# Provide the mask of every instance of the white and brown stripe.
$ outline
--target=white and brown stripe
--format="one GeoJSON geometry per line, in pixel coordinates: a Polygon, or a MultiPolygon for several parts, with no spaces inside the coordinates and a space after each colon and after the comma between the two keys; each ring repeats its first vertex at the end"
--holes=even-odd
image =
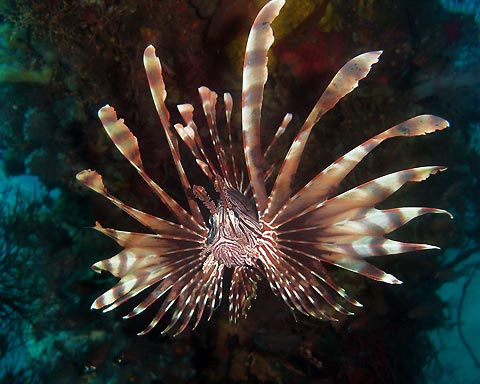
{"type": "Polygon", "coordinates": [[[285,223],[285,217],[290,220],[303,213],[311,207],[316,206],[326,200],[350,171],[369,153],[381,143],[390,138],[401,136],[406,136],[410,137],[415,136],[422,135],[446,128],[449,124],[446,120],[432,115],[421,115],[413,118],[394,126],[366,141],[341,157],[328,167],[316,176],[291,198],[287,202],[272,221],[272,225],[276,226],[285,223]]]}
{"type": "Polygon", "coordinates": [[[268,78],[267,61],[267,53],[274,40],[273,32],[270,25],[280,11],[284,4],[284,0],[273,0],[266,4],[258,14],[252,26],[247,42],[244,63],[242,93],[242,127],[245,158],[251,187],[258,212],[261,218],[267,206],[267,194],[264,181],[263,158],[263,153],[261,148],[260,137],[261,105],[262,106],[264,86],[268,78]]]}
{"type": "Polygon", "coordinates": [[[206,87],[200,87],[198,90],[202,101],[202,105],[209,129],[210,134],[216,155],[220,168],[223,179],[229,186],[233,187],[235,186],[235,182],[233,174],[228,164],[225,152],[218,131],[216,119],[216,110],[215,110],[217,99],[217,94],[206,87]]]}
{"type": "Polygon", "coordinates": [[[180,158],[180,154],[178,146],[178,142],[172,131],[170,121],[170,115],[165,104],[165,100],[167,95],[163,79],[160,61],[155,54],[155,48],[150,45],[144,50],[144,65],[153,100],[163,128],[165,132],[167,141],[176,167],[179,178],[182,184],[189,207],[193,218],[199,225],[204,226],[203,216],[197,203],[190,193],[191,186],[184,169],[180,158]]]}
{"type": "Polygon", "coordinates": [[[378,59],[382,52],[376,51],[359,55],[345,64],[338,72],[323,93],[310,113],[294,140],[285,158],[281,167],[269,198],[268,207],[265,213],[265,221],[271,221],[291,196],[294,179],[303,151],[311,131],[313,127],[326,112],[335,106],[338,101],[358,86],[358,82],[368,74],[372,65],[378,62],[378,59]]]}

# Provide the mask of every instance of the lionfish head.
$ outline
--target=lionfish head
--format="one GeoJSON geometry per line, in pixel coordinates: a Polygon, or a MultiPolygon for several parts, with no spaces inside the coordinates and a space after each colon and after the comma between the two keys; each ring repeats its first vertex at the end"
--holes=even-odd
{"type": "Polygon", "coordinates": [[[106,191],[100,174],[89,169],[78,173],[77,178],[149,229],[150,233],[129,232],[106,228],[97,223],[95,229],[114,239],[123,249],[119,254],[93,264],[94,271],[107,270],[120,279],[117,284],[94,301],[92,308],[110,311],[150,287],[151,291],[126,317],[138,315],[159,299],[164,299],[144,333],[150,331],[167,314],[167,325],[163,332],[174,331],[177,335],[190,324],[195,328],[205,314],[209,319],[221,302],[223,277],[226,268],[232,270],[229,291],[230,322],[237,323],[240,316],[245,316],[256,294],[257,282],[264,276],[273,291],[289,308],[314,317],[335,320],[339,314],[353,314],[346,307],[362,305],[350,296],[327,274],[324,263],[332,264],[375,280],[397,285],[402,282],[367,262],[368,257],[436,248],[430,245],[399,242],[383,237],[416,217],[429,213],[449,213],[436,208],[408,207],[377,209],[375,205],[386,199],[406,183],[422,181],[445,167],[427,166],[398,171],[372,180],[338,195],[333,192],[347,174],[371,151],[384,140],[400,136],[416,136],[447,128],[448,121],[432,115],[417,116],[383,131],[350,151],[319,173],[299,190],[293,190],[293,180],[311,130],[323,115],[358,85],[378,60],[381,51],[363,53],[347,62],[336,74],[315,105],[294,139],[275,176],[274,167],[263,164],[265,157],[292,119],[292,114],[286,114],[270,144],[263,151],[260,141],[260,123],[264,86],[267,80],[267,53],[274,40],[271,24],[284,4],[284,0],[272,0],[261,9],[253,24],[247,42],[243,73],[242,108],[242,128],[244,161],[234,155],[230,120],[233,106],[231,94],[226,93],[223,98],[225,110],[228,140],[220,139],[216,119],[217,94],[206,87],[198,88],[214,151],[213,155],[206,150],[193,117],[193,106],[185,103],[177,107],[184,121],[172,127],[165,101],[167,95],[160,62],[152,45],[144,52],[144,64],[153,99],[189,206],[184,208],[145,172],[136,138],[108,104],[99,110],[99,117],[109,137],[174,217],[173,222],[133,208],[106,191]],[[212,200],[203,186],[191,184],[180,157],[178,136],[189,149],[200,169],[210,181],[218,197],[212,200]],[[274,177],[273,187],[267,192],[266,180],[274,177]],[[208,211],[208,221],[199,207],[202,203],[208,211]]]}

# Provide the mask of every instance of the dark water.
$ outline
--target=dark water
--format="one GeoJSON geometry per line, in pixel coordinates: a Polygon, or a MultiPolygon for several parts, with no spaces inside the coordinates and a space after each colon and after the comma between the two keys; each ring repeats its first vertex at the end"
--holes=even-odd
{"type": "MultiPolygon", "coordinates": [[[[204,319],[194,331],[191,327],[176,337],[160,334],[168,321],[142,337],[135,335],[147,326],[158,306],[133,319],[121,320],[145,295],[111,312],[90,311],[91,302],[118,281],[107,273],[95,274],[89,266],[120,251],[112,240],[90,229],[97,220],[107,227],[140,232],[146,229],[99,196],[88,191],[75,180],[76,173],[89,167],[102,173],[107,189],[130,205],[167,219],[173,218],[113,146],[97,117],[97,110],[107,103],[113,105],[137,138],[146,170],[168,193],[186,207],[186,201],[155,111],[142,64],[143,49],[153,43],[161,60],[168,94],[166,103],[174,123],[182,120],[174,105],[189,102],[195,105],[197,124],[205,129],[197,88],[205,84],[218,93],[231,92],[234,102],[232,119],[234,152],[241,149],[240,117],[242,65],[246,39],[251,24],[264,1],[246,0],[212,1],[206,0],[39,2],[20,1],[0,3],[0,145],[2,213],[0,223],[0,383],[245,383],[480,383],[479,307],[479,213],[480,99],[478,69],[480,58],[480,4],[475,1],[345,1],[289,0],[274,24],[275,42],[269,55],[269,80],[265,90],[262,117],[262,143],[268,143],[286,112],[293,113],[292,123],[267,160],[280,160],[312,107],[338,69],[351,58],[366,51],[385,50],[361,85],[325,115],[313,130],[295,179],[297,189],[340,156],[385,129],[418,114],[435,114],[449,120],[450,128],[422,137],[392,139],[376,148],[339,186],[339,193],[387,173],[416,166],[444,164],[449,169],[421,183],[410,183],[378,207],[416,206],[437,207],[453,213],[453,221],[445,215],[425,215],[389,236],[395,240],[435,244],[442,249],[376,258],[371,263],[402,280],[404,285],[390,285],[327,266],[334,280],[365,306],[334,324],[291,312],[280,297],[274,296],[265,280],[259,283],[257,296],[247,317],[236,329],[228,323],[228,289],[209,323],[204,319]]],[[[187,175],[194,180],[205,180],[179,139],[187,175]]],[[[227,137],[221,117],[220,136],[227,137]]]]}

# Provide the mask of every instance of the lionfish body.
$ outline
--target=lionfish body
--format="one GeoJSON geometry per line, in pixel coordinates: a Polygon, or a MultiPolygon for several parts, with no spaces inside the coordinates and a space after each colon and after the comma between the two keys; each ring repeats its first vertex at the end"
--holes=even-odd
{"type": "Polygon", "coordinates": [[[245,316],[256,293],[257,283],[262,276],[266,278],[272,290],[292,309],[314,317],[336,320],[335,313],[352,314],[344,305],[362,306],[350,296],[328,275],[323,263],[329,263],[375,280],[398,285],[399,280],[367,262],[366,257],[437,248],[430,245],[397,242],[383,237],[416,217],[429,213],[449,213],[435,208],[405,207],[381,210],[374,207],[409,181],[420,181],[445,168],[437,166],[420,167],[399,171],[370,181],[336,196],[334,190],[347,174],[371,151],[384,140],[400,136],[416,136],[447,128],[447,120],[431,115],[418,116],[390,128],[353,149],[317,175],[297,192],[293,194],[293,182],[305,144],[314,124],[344,96],[353,90],[378,60],[381,51],[364,53],[347,62],[339,71],[323,93],[297,134],[277,174],[271,192],[267,192],[266,179],[273,177],[273,166],[264,171],[264,158],[291,120],[292,114],[286,115],[270,145],[263,152],[260,141],[260,120],[264,86],[267,80],[267,53],[274,40],[271,24],[284,4],[284,0],[272,0],[262,8],[254,22],[247,43],[244,66],[242,100],[242,129],[245,161],[244,165],[233,155],[230,120],[233,105],[231,95],[226,92],[224,100],[229,146],[223,145],[218,132],[216,117],[217,94],[205,87],[198,88],[215,155],[212,159],[206,151],[193,118],[193,105],[187,104],[177,106],[185,124],[175,124],[174,129],[195,158],[197,164],[215,188],[218,198],[214,203],[203,187],[191,184],[183,167],[179,152],[177,136],[171,126],[169,113],[165,105],[166,93],[160,63],[152,46],[147,47],[144,54],[144,63],[151,91],[188,203],[188,209],[184,208],[148,176],[144,169],[137,141],[122,119],[118,119],[114,109],[108,105],[100,109],[99,117],[110,138],[175,218],[175,222],[154,216],[131,207],[108,193],[99,174],[90,170],[81,171],[76,177],[87,186],[105,197],[154,233],[136,233],[104,228],[97,223],[95,229],[111,237],[124,249],[114,257],[93,264],[94,271],[107,270],[120,279],[117,284],[94,301],[91,308],[112,310],[148,288],[153,290],[125,317],[132,317],[142,312],[159,299],[163,300],[152,321],[142,333],[150,331],[168,313],[168,325],[163,331],[182,332],[191,322],[194,328],[208,311],[208,319],[221,302],[223,277],[226,269],[232,270],[229,292],[230,321],[237,323],[240,316],[245,316]],[[205,221],[199,202],[209,210],[210,219],[205,221]],[[244,175],[244,167],[248,175],[248,183],[244,175]]]}

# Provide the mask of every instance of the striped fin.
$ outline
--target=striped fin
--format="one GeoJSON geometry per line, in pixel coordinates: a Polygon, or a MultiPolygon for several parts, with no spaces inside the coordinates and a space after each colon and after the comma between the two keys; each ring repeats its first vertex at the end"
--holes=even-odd
{"type": "MultiPolygon", "coordinates": [[[[186,304],[183,313],[177,310],[173,317],[178,320],[183,319],[181,324],[178,326],[174,336],[176,336],[185,330],[190,321],[193,317],[195,310],[197,313],[197,318],[195,322],[194,328],[197,326],[202,317],[206,305],[208,305],[212,311],[215,307],[215,300],[218,295],[214,292],[218,292],[218,287],[221,286],[224,266],[218,265],[216,267],[209,270],[202,280],[199,281],[195,293],[185,300],[186,304]]],[[[164,334],[176,324],[172,322],[163,332],[164,334]]]]}
{"type": "Polygon", "coordinates": [[[288,125],[292,119],[292,115],[291,113],[287,113],[284,117],[271,142],[265,151],[263,156],[266,158],[274,145],[275,145],[278,139],[285,131],[288,125]]]}
{"type": "Polygon", "coordinates": [[[449,125],[448,121],[432,115],[420,115],[396,125],[366,141],[343,156],[317,175],[313,179],[285,204],[273,221],[272,225],[280,225],[287,220],[290,220],[305,211],[310,207],[322,202],[334,191],[346,175],[369,153],[377,146],[385,140],[395,137],[402,136],[409,137],[422,135],[447,128],[449,125]]]}
{"type": "Polygon", "coordinates": [[[356,208],[360,208],[365,207],[369,208],[386,199],[409,181],[416,182],[423,181],[431,175],[446,169],[445,167],[437,166],[427,166],[408,169],[389,174],[370,181],[315,206],[313,210],[287,223],[281,227],[281,230],[289,230],[305,228],[320,225],[328,218],[356,208]]]}
{"type": "Polygon", "coordinates": [[[117,230],[115,229],[102,227],[98,220],[93,228],[116,241],[119,246],[125,247],[140,246],[151,247],[159,246],[165,241],[165,243],[180,244],[184,241],[189,243],[194,242],[201,244],[205,243],[205,238],[194,240],[188,237],[162,233],[160,234],[141,233],[117,230]]]}
{"type": "MultiPolygon", "coordinates": [[[[188,271],[177,279],[174,284],[167,288],[169,291],[160,308],[148,326],[139,335],[147,333],[156,326],[163,317],[171,308],[175,308],[173,315],[168,326],[162,333],[168,332],[184,314],[187,303],[195,300],[195,292],[205,285],[209,288],[202,291],[207,299],[207,304],[210,302],[209,306],[212,312],[215,306],[222,280],[220,276],[223,274],[223,265],[215,263],[214,268],[210,268],[210,273],[205,273],[200,269],[195,268],[188,271]]],[[[125,317],[131,317],[143,311],[143,302],[138,306],[129,314],[125,317]]],[[[186,319],[188,324],[193,313],[188,313],[186,319]]],[[[162,291],[160,296],[167,292],[163,286],[162,291]]],[[[161,287],[159,287],[149,296],[151,296],[161,287]]],[[[182,325],[176,334],[182,331],[182,325]]],[[[155,300],[159,298],[154,295],[155,300]]]]}
{"type": "Polygon", "coordinates": [[[284,254],[296,259],[297,262],[301,262],[311,273],[328,286],[332,289],[347,302],[357,307],[362,307],[362,304],[356,300],[350,297],[344,289],[336,284],[325,269],[318,256],[303,252],[296,248],[295,249],[279,243],[278,245],[280,249],[282,249],[284,254]]]}
{"type": "Polygon", "coordinates": [[[190,126],[184,126],[178,123],[174,125],[174,127],[181,138],[184,142],[189,148],[191,152],[194,156],[197,164],[209,179],[213,181],[215,178],[209,166],[203,159],[203,157],[199,149],[196,144],[194,135],[195,135],[194,131],[192,130],[190,126]]]}
{"type": "Polygon", "coordinates": [[[285,272],[278,269],[278,261],[273,257],[270,254],[262,255],[261,261],[264,267],[268,282],[272,290],[275,294],[280,296],[288,307],[293,311],[296,309],[307,316],[308,314],[303,308],[299,300],[293,295],[296,291],[290,291],[286,282],[285,272]]]}
{"type": "Polygon", "coordinates": [[[263,172],[263,155],[260,140],[260,125],[264,86],[268,78],[267,61],[267,53],[274,40],[273,32],[270,25],[279,13],[284,4],[284,0],[274,0],[269,2],[261,9],[252,26],[247,42],[244,63],[242,93],[242,127],[245,158],[251,187],[259,216],[262,216],[268,202],[263,172]]]}
{"type": "Polygon", "coordinates": [[[191,191],[191,187],[181,162],[177,139],[175,137],[171,128],[169,113],[164,103],[167,95],[163,78],[161,65],[159,60],[156,56],[154,47],[151,45],[144,50],[144,65],[151,92],[158,115],[165,132],[168,144],[181,182],[194,220],[201,226],[204,226],[204,220],[197,202],[192,196],[191,191]]]}
{"type": "Polygon", "coordinates": [[[117,148],[122,154],[135,168],[139,173],[143,171],[143,164],[141,160],[140,151],[138,146],[138,142],[136,138],[125,124],[123,119],[118,119],[115,109],[107,104],[98,111],[98,115],[108,135],[117,148]]]}
{"type": "Polygon", "coordinates": [[[151,44],[145,49],[143,59],[148,81],[154,102],[163,127],[170,127],[170,114],[164,103],[166,99],[167,94],[163,78],[161,64],[155,53],[155,49],[151,44]]]}
{"type": "Polygon", "coordinates": [[[285,204],[290,197],[296,172],[305,146],[311,131],[313,127],[325,113],[335,106],[338,101],[358,86],[358,82],[368,74],[373,64],[377,63],[382,51],[375,51],[362,54],[354,58],[348,62],[340,69],[321,96],[307,118],[294,140],[281,167],[269,198],[268,207],[265,213],[264,220],[268,222],[272,220],[278,212],[285,204]]]}
{"type": "MultiPolygon", "coordinates": [[[[403,207],[391,209],[381,210],[373,208],[369,210],[364,214],[354,219],[344,220],[333,224],[321,230],[323,235],[366,235],[375,236],[387,234],[395,230],[404,225],[414,218],[427,214],[446,214],[453,218],[450,213],[442,209],[418,207],[403,207]]],[[[317,231],[320,228],[316,227],[317,231]]]]}
{"type": "Polygon", "coordinates": [[[328,319],[333,321],[337,320],[333,315],[329,314],[323,304],[324,301],[337,311],[346,314],[350,314],[343,307],[339,305],[323,287],[319,287],[317,279],[312,273],[301,264],[290,258],[281,251],[277,251],[278,259],[274,257],[269,253],[261,255],[261,261],[264,266],[268,281],[273,291],[279,294],[290,309],[297,310],[305,315],[328,319]],[[319,297],[324,300],[318,300],[319,297]]]}
{"type": "Polygon", "coordinates": [[[233,108],[233,101],[232,97],[230,93],[224,93],[224,101],[226,122],[228,135],[230,158],[232,165],[232,170],[236,188],[242,193],[242,187],[240,183],[240,174],[237,165],[237,163],[234,152],[232,134],[231,120],[231,116],[233,108]]]}
{"type": "Polygon", "coordinates": [[[165,293],[170,291],[171,295],[167,296],[164,300],[162,307],[167,312],[170,307],[174,304],[175,298],[171,299],[175,291],[178,294],[185,284],[193,278],[195,274],[201,271],[201,263],[198,262],[198,254],[197,257],[197,261],[190,258],[178,269],[173,269],[163,278],[161,282],[146,298],[124,317],[126,318],[130,318],[139,314],[146,310],[151,305],[162,297],[165,293]],[[170,306],[169,307],[165,309],[166,306],[170,306]]]}
{"type": "MultiPolygon", "coordinates": [[[[165,292],[188,271],[198,266],[198,251],[183,251],[180,255],[176,254],[167,256],[152,249],[143,250],[139,249],[125,250],[117,255],[109,259],[96,263],[92,268],[97,271],[104,270],[111,272],[117,267],[123,258],[136,258],[129,269],[124,269],[125,274],[123,276],[119,275],[121,279],[115,286],[100,296],[93,303],[91,309],[101,309],[105,312],[111,311],[149,287],[158,284],[154,291],[146,298],[144,302],[152,297],[152,293],[157,292],[161,289],[165,292]]],[[[135,314],[140,313],[152,303],[162,296],[157,294],[149,304],[135,314]]]]}
{"type": "Polygon", "coordinates": [[[76,176],[76,178],[88,187],[106,198],[116,206],[121,209],[143,225],[151,229],[157,233],[161,233],[163,237],[176,238],[195,241],[203,241],[207,233],[206,227],[201,234],[179,224],[174,223],[146,213],[131,207],[127,205],[115,197],[109,194],[103,184],[102,177],[98,172],[90,170],[85,170],[80,172],[76,176]]]}
{"type": "Polygon", "coordinates": [[[207,122],[219,165],[224,180],[228,181],[230,186],[235,186],[235,181],[232,172],[229,167],[224,149],[221,142],[217,126],[216,117],[216,110],[217,94],[206,87],[202,85],[198,90],[200,97],[202,101],[202,105],[207,122]]]}
{"type": "Polygon", "coordinates": [[[419,207],[402,207],[383,210],[363,208],[357,208],[343,212],[337,215],[327,217],[319,222],[314,226],[276,231],[280,237],[295,238],[301,239],[309,236],[307,232],[315,233],[321,231],[322,235],[346,235],[350,234],[365,235],[382,235],[387,234],[393,231],[407,223],[411,220],[422,215],[434,213],[441,214],[447,214],[452,219],[452,215],[448,212],[442,209],[419,207]]]}
{"type": "Polygon", "coordinates": [[[151,234],[121,231],[110,228],[104,228],[97,222],[94,228],[95,229],[100,232],[116,241],[119,245],[125,248],[130,247],[152,247],[159,248],[165,251],[168,251],[181,248],[190,248],[195,247],[195,243],[200,247],[205,241],[193,242],[184,238],[175,237],[173,238],[164,236],[160,234],[151,234]]]}
{"type": "Polygon", "coordinates": [[[198,159],[203,161],[203,157],[196,143],[195,138],[195,132],[190,125],[184,126],[181,124],[175,124],[174,127],[182,140],[188,147],[197,160],[198,159]]]}
{"type": "Polygon", "coordinates": [[[240,316],[246,317],[247,312],[250,308],[252,300],[256,298],[257,285],[259,278],[258,274],[252,269],[248,267],[239,266],[235,266],[232,275],[229,294],[229,318],[231,323],[237,325],[240,316]]]}
{"type": "Polygon", "coordinates": [[[392,254],[396,254],[431,249],[439,249],[438,247],[426,244],[404,243],[388,239],[378,236],[362,236],[354,235],[332,236],[323,236],[320,234],[314,234],[310,240],[307,236],[301,240],[295,239],[283,238],[278,242],[281,244],[290,244],[291,248],[300,247],[310,247],[314,250],[319,250],[334,253],[338,253],[347,254],[353,256],[363,257],[378,256],[392,254]]]}
{"type": "MultiPolygon", "coordinates": [[[[298,253],[306,257],[314,262],[311,267],[314,272],[322,262],[326,262],[355,273],[363,275],[371,279],[391,284],[401,284],[402,282],[392,275],[388,274],[376,267],[366,261],[363,257],[359,257],[344,253],[321,252],[310,244],[295,243],[291,243],[291,247],[285,245],[279,244],[280,248],[285,249],[293,253],[298,253]]],[[[336,291],[346,300],[355,306],[362,307],[362,305],[355,300],[350,299],[345,291],[341,289],[336,291]]]]}
{"type": "Polygon", "coordinates": [[[187,257],[186,254],[194,252],[197,254],[202,250],[199,246],[188,248],[174,248],[167,251],[160,248],[152,247],[130,247],[123,250],[116,255],[107,259],[102,260],[92,265],[92,270],[98,273],[102,271],[108,271],[115,276],[121,278],[135,275],[138,278],[141,273],[146,272],[149,277],[154,276],[156,271],[166,275],[168,270],[174,266],[180,266],[193,257],[187,257]]]}
{"type": "Polygon", "coordinates": [[[391,284],[402,284],[402,281],[398,279],[394,276],[383,271],[364,260],[347,255],[343,254],[325,254],[327,255],[322,255],[322,259],[332,264],[342,268],[367,277],[373,280],[379,281],[391,284]]]}
{"type": "Polygon", "coordinates": [[[201,138],[199,134],[197,126],[193,119],[193,115],[194,109],[193,105],[189,104],[182,104],[177,106],[177,108],[189,130],[190,137],[193,132],[193,137],[195,141],[196,146],[202,155],[200,157],[196,152],[192,152],[197,159],[197,163],[202,169],[207,168],[209,169],[204,171],[213,183],[218,173],[215,166],[210,159],[204,148],[201,138]]]}
{"type": "MultiPolygon", "coordinates": [[[[169,323],[162,333],[166,333],[170,331],[177,323],[182,317],[186,320],[185,326],[187,325],[193,315],[195,308],[195,301],[194,299],[197,295],[198,290],[199,290],[204,282],[200,279],[193,278],[184,285],[178,296],[175,300],[174,309],[169,323]]],[[[171,298],[169,299],[167,296],[167,300],[173,300],[171,298]]]]}
{"type": "MultiPolygon", "coordinates": [[[[285,252],[281,252],[282,262],[286,262],[292,266],[292,274],[295,279],[292,284],[293,286],[298,285],[297,289],[305,293],[311,303],[316,307],[318,302],[316,295],[320,296],[328,305],[338,312],[345,315],[352,315],[353,313],[347,310],[337,302],[325,288],[317,279],[318,274],[313,274],[311,266],[308,269],[304,264],[300,262],[294,257],[285,252]]],[[[320,307],[322,315],[325,317],[324,308],[320,307]]]]}
{"type": "MultiPolygon", "coordinates": [[[[133,247],[123,250],[116,255],[107,259],[99,261],[91,266],[95,272],[99,273],[103,270],[108,271],[113,275],[121,278],[132,272],[132,269],[138,270],[146,268],[157,263],[156,258],[159,257],[160,251],[152,248],[133,247]]],[[[109,303],[104,304],[108,305],[109,303]]]]}
{"type": "Polygon", "coordinates": [[[178,219],[180,223],[198,232],[203,232],[204,224],[203,217],[198,209],[199,218],[196,218],[183,209],[177,202],[150,178],[144,170],[141,160],[137,140],[125,124],[123,119],[118,119],[114,108],[107,105],[99,110],[98,115],[106,131],[115,145],[124,156],[134,167],[139,174],[167,207],[170,211],[178,219]]]}
{"type": "Polygon", "coordinates": [[[197,313],[197,318],[193,327],[194,330],[198,325],[203,315],[206,305],[211,309],[208,315],[208,320],[210,320],[214,310],[217,309],[221,302],[222,296],[223,277],[224,265],[218,264],[213,268],[208,268],[210,269],[203,274],[208,274],[209,278],[206,284],[204,284],[196,299],[196,305],[198,306],[197,313]]]}

